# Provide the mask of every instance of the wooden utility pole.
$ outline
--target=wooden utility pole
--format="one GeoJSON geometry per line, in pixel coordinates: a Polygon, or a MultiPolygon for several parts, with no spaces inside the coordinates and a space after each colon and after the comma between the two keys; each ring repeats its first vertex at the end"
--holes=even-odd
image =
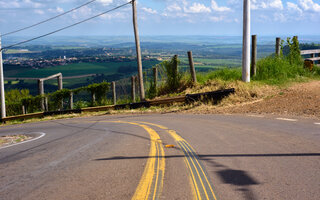
{"type": "Polygon", "coordinates": [[[131,92],[132,102],[135,103],[135,98],[136,100],[135,93],[135,76],[132,76],[131,79],[131,92]]]}
{"type": "Polygon", "coordinates": [[[193,83],[197,83],[196,73],[193,60],[192,51],[188,51],[188,56],[190,68],[190,71],[193,83]]]}
{"type": "Polygon", "coordinates": [[[257,53],[257,35],[252,35],[252,49],[251,64],[251,76],[255,76],[256,74],[256,69],[257,53]]]}
{"type": "Polygon", "coordinates": [[[276,53],[275,51],[276,55],[276,56],[280,57],[281,52],[280,54],[281,50],[281,38],[277,37],[276,40],[276,53]]]}
{"type": "Polygon", "coordinates": [[[1,48],[0,53],[0,95],[1,101],[0,99],[1,107],[1,119],[5,118],[6,116],[6,111],[5,98],[4,81],[3,66],[2,51],[1,47],[2,49],[1,40],[1,34],[0,36],[0,50],[1,48]]]}
{"type": "Polygon", "coordinates": [[[135,36],[136,50],[137,57],[138,71],[138,75],[140,90],[140,99],[141,101],[145,101],[145,95],[143,78],[142,67],[142,63],[141,52],[139,34],[137,20],[137,13],[136,4],[136,0],[132,0],[132,4],[133,20],[134,32],[135,36]]]}
{"type": "Polygon", "coordinates": [[[250,0],[244,0],[243,9],[243,40],[242,59],[242,80],[245,82],[250,82],[250,20],[251,22],[250,15],[250,0]]]}
{"type": "Polygon", "coordinates": [[[116,105],[116,85],[114,80],[112,83],[113,100],[113,105],[116,105]]]}

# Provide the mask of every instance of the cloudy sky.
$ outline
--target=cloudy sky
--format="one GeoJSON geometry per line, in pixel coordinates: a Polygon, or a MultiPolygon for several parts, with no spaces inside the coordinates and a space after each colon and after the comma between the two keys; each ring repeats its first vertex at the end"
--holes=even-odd
{"type": "MultiPolygon", "coordinates": [[[[243,0],[138,0],[138,5],[139,27],[141,35],[241,35],[242,31],[242,6],[243,0]]],[[[251,0],[252,4],[252,33],[260,35],[320,35],[320,0],[251,0]]],[[[0,0],[0,32],[5,33],[35,23],[63,12],[89,1],[90,0],[0,0]]],[[[127,6],[118,10],[81,25],[62,32],[56,35],[132,35],[132,16],[130,4],[127,6]]],[[[87,6],[60,18],[31,30],[18,34],[20,35],[39,35],[71,24],[78,21],[100,13],[128,1],[129,0],[99,0],[87,6]]]]}

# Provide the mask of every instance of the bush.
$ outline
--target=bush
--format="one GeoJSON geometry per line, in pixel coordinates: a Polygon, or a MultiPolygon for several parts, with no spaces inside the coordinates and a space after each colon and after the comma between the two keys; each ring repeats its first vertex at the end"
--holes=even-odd
{"type": "Polygon", "coordinates": [[[257,62],[257,75],[252,79],[257,80],[262,80],[267,81],[273,83],[281,83],[286,81],[289,79],[296,78],[300,76],[307,75],[308,73],[303,67],[303,62],[300,53],[299,44],[298,40],[295,36],[293,39],[288,38],[287,41],[289,48],[289,53],[285,56],[281,55],[280,57],[274,56],[270,56],[262,59],[257,62]]]}
{"type": "Polygon", "coordinates": [[[96,99],[95,101],[93,98],[92,103],[93,107],[97,103],[99,105],[103,105],[106,101],[106,93],[108,92],[110,83],[105,82],[101,82],[103,83],[96,83],[89,85],[86,87],[84,89],[91,93],[92,98],[94,95],[96,99]]]}
{"type": "Polygon", "coordinates": [[[180,62],[177,55],[176,55],[169,61],[163,61],[163,62],[159,64],[166,77],[165,84],[160,88],[159,93],[164,94],[177,92],[181,85],[182,74],[180,72],[179,74],[178,66],[180,63],[180,62]]]}
{"type": "Polygon", "coordinates": [[[29,95],[29,90],[25,89],[21,90],[15,89],[13,90],[8,91],[5,93],[6,107],[6,111],[8,116],[17,115],[22,114],[22,102],[21,104],[22,99],[31,97],[30,93],[29,95]]]}
{"type": "Polygon", "coordinates": [[[67,89],[61,89],[63,90],[58,90],[50,94],[50,101],[51,99],[53,100],[51,106],[52,104],[53,110],[62,109],[63,109],[63,103],[64,99],[69,98],[70,96],[71,90],[67,89]]]}
{"type": "Polygon", "coordinates": [[[85,101],[77,101],[74,105],[74,109],[79,109],[84,108],[89,106],[89,103],[85,101]]]}

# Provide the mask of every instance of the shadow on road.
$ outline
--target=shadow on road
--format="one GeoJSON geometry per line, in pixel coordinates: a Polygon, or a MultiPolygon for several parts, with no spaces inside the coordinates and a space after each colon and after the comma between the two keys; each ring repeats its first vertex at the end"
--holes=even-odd
{"type": "MultiPolygon", "coordinates": [[[[286,154],[204,154],[196,155],[202,160],[207,160],[204,158],[219,157],[315,157],[320,156],[320,153],[295,153],[289,154],[290,153],[286,154]]],[[[131,156],[133,157],[127,156],[117,156],[113,157],[105,158],[94,159],[98,161],[105,160],[110,160],[135,159],[143,159],[154,158],[151,156],[131,156]]],[[[169,155],[163,157],[168,159],[171,158],[188,157],[184,155],[169,155]]]]}

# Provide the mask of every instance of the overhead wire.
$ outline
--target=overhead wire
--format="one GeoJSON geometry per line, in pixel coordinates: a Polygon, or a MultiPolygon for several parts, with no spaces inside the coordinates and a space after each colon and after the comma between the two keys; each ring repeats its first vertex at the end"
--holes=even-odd
{"type": "Polygon", "coordinates": [[[39,39],[53,34],[61,31],[72,27],[88,21],[90,20],[98,17],[113,11],[123,7],[127,5],[132,3],[132,1],[130,1],[128,2],[111,9],[94,16],[91,17],[78,22],[62,28],[56,30],[43,35],[32,38],[24,41],[20,42],[7,46],[4,47],[0,49],[0,51],[2,51],[6,49],[8,49],[12,47],[16,46],[39,39]]]}
{"type": "Polygon", "coordinates": [[[1,35],[2,37],[16,33],[26,30],[39,25],[47,22],[62,16],[79,9],[83,7],[96,1],[98,0],[92,0],[90,1],[85,3],[79,6],[65,12],[60,14],[47,19],[26,27],[15,30],[1,35]]]}

